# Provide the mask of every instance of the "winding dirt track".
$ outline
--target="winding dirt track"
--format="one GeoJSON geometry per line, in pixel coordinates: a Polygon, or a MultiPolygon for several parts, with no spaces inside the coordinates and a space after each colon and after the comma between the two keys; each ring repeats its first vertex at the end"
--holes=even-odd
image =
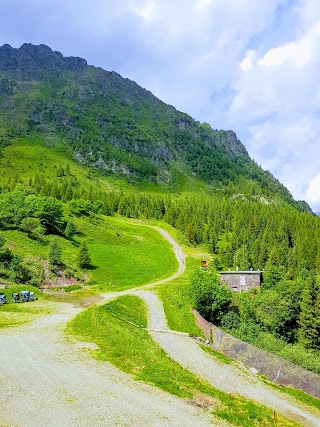
{"type": "MultiPolygon", "coordinates": [[[[68,342],[64,334],[65,324],[81,310],[68,304],[55,304],[55,314],[43,316],[24,327],[0,331],[0,426],[32,427],[37,426],[69,426],[197,426],[227,425],[218,421],[205,411],[148,385],[135,381],[129,376],[119,371],[110,364],[97,362],[90,357],[89,344],[68,342]]],[[[277,392],[245,374],[239,369],[215,362],[201,350],[192,338],[166,333],[150,331],[151,335],[167,352],[174,359],[206,379],[215,386],[228,391],[233,391],[263,403],[306,426],[319,426],[320,414],[312,414],[285,399],[277,392]]],[[[117,293],[103,294],[104,301],[122,295],[132,293],[144,299],[149,306],[149,329],[167,330],[166,321],[161,303],[155,294],[147,289],[157,284],[165,283],[182,274],[185,268],[184,256],[179,246],[166,231],[155,227],[172,245],[179,263],[179,271],[171,277],[145,286],[117,293]]]]}

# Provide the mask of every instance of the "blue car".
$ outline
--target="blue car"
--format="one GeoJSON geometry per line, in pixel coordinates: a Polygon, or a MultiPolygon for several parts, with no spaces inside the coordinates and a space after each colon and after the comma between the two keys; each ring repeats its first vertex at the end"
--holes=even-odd
{"type": "Polygon", "coordinates": [[[34,292],[26,291],[21,291],[20,295],[21,299],[21,302],[25,302],[34,301],[38,299],[38,298],[34,296],[34,292]]]}
{"type": "Polygon", "coordinates": [[[6,304],[7,302],[7,298],[5,294],[1,292],[0,295],[0,305],[6,304]]]}

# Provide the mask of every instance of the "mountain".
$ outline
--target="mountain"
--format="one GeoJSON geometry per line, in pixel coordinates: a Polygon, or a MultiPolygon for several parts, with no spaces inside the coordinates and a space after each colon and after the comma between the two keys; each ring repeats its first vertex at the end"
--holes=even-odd
{"type": "Polygon", "coordinates": [[[197,122],[188,115],[163,102],[131,80],[122,78],[119,74],[91,66],[82,58],[66,57],[44,45],[23,44],[18,50],[6,44],[0,47],[0,149],[9,144],[16,138],[30,139],[40,136],[49,141],[53,139],[61,141],[75,159],[81,163],[98,170],[103,174],[124,177],[132,183],[144,181],[165,187],[173,185],[178,175],[186,175],[190,181],[196,179],[207,184],[207,189],[223,192],[234,197],[254,198],[267,203],[271,201],[286,202],[301,210],[308,210],[307,205],[295,201],[287,189],[267,171],[262,170],[249,156],[245,148],[232,130],[213,130],[209,124],[197,122]]]}
{"type": "MultiPolygon", "coordinates": [[[[244,340],[279,354],[315,372],[320,373],[319,342],[319,324],[314,320],[319,318],[320,220],[305,202],[296,202],[287,189],[268,172],[261,169],[251,158],[233,131],[215,130],[166,104],[135,83],[115,73],[90,66],[81,58],[68,58],[44,45],[36,46],[26,44],[17,49],[5,45],[0,48],[0,281],[6,284],[59,286],[70,285],[63,289],[84,292],[114,291],[117,284],[123,287],[147,283],[174,269],[171,252],[165,257],[165,248],[148,234],[142,234],[133,223],[127,224],[127,218],[157,221],[177,231],[177,236],[193,248],[187,251],[187,270],[183,278],[165,287],[175,318],[183,305],[183,313],[189,313],[190,299],[189,278],[193,269],[199,269],[200,259],[207,259],[211,268],[226,270],[232,269],[265,271],[260,292],[235,294],[218,319],[222,327],[244,340]],[[86,245],[93,264],[79,262],[79,248],[86,245]]],[[[207,294],[214,295],[200,278],[196,286],[207,294]]],[[[213,284],[207,270],[200,273],[213,284]]],[[[208,315],[213,306],[204,299],[208,315]]],[[[186,318],[180,313],[183,325],[186,318]]]]}

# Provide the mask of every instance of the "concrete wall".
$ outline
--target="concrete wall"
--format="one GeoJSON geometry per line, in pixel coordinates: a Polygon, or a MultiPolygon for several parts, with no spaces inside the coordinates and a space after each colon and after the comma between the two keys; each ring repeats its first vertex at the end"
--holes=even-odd
{"type": "Polygon", "coordinates": [[[240,272],[226,272],[220,273],[220,282],[228,285],[230,289],[234,292],[248,291],[253,288],[256,288],[260,286],[260,280],[261,272],[244,272],[238,271],[240,272]]]}

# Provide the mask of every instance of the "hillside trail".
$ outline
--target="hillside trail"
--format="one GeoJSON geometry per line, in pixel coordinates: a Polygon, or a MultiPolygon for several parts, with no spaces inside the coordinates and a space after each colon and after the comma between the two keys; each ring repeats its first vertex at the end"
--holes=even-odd
{"type": "Polygon", "coordinates": [[[0,427],[7,427],[70,427],[130,426],[138,427],[171,426],[180,427],[184,425],[190,427],[199,426],[222,425],[219,421],[215,422],[214,417],[204,410],[151,386],[135,380],[129,375],[122,372],[109,363],[101,363],[91,357],[90,350],[97,347],[87,343],[68,341],[64,333],[65,323],[82,310],[67,304],[57,304],[55,314],[46,315],[23,327],[0,331],[0,362],[1,366],[0,387],[0,427]]]}
{"type": "MultiPolygon", "coordinates": [[[[198,426],[226,426],[206,411],[149,385],[136,381],[110,364],[98,362],[91,357],[90,351],[97,347],[88,343],[69,341],[64,332],[66,323],[83,309],[64,303],[54,303],[54,314],[45,315],[26,325],[18,328],[0,330],[0,361],[1,365],[0,388],[0,427],[12,426],[16,427],[97,426],[198,426]]],[[[201,350],[192,338],[165,333],[150,331],[151,335],[166,351],[171,357],[212,383],[216,387],[224,389],[232,385],[233,391],[277,409],[284,415],[297,421],[306,426],[317,426],[320,419],[268,387],[259,384],[258,392],[248,380],[236,367],[229,369],[210,358],[201,350]],[[221,377],[217,383],[217,376],[221,377]]],[[[145,299],[149,309],[149,328],[166,330],[167,326],[162,304],[154,292],[148,290],[153,286],[167,282],[182,274],[185,268],[184,255],[180,247],[165,230],[155,227],[172,245],[179,263],[179,270],[169,278],[152,283],[142,287],[103,295],[104,301],[126,294],[133,294],[145,299]]]]}
{"type": "Polygon", "coordinates": [[[152,227],[162,234],[172,245],[179,264],[179,271],[170,277],[141,287],[115,293],[103,294],[103,300],[98,303],[102,303],[122,295],[136,295],[146,302],[148,309],[148,329],[151,336],[165,351],[169,356],[183,366],[199,376],[215,387],[228,393],[237,394],[265,405],[288,418],[305,426],[316,427],[320,426],[320,412],[315,410],[314,414],[302,404],[291,397],[277,391],[261,381],[247,369],[234,364],[228,365],[215,360],[202,350],[194,339],[186,334],[177,333],[168,329],[166,318],[162,303],[156,294],[149,289],[157,285],[166,283],[183,274],[185,267],[185,256],[182,249],[169,233],[158,227],[152,227]]]}
{"type": "MultiPolygon", "coordinates": [[[[142,382],[136,381],[129,375],[120,371],[111,364],[99,362],[93,359],[90,352],[96,348],[94,344],[70,341],[64,334],[66,323],[84,309],[65,303],[52,303],[54,314],[45,315],[22,327],[10,329],[0,329],[0,364],[1,368],[0,383],[0,427],[55,427],[59,426],[78,427],[106,426],[151,427],[159,426],[190,427],[226,426],[224,422],[216,419],[208,411],[142,382]]],[[[173,244],[176,255],[180,260],[178,272],[169,278],[150,284],[163,283],[176,277],[184,271],[184,258],[181,250],[165,230],[157,230],[173,244]]]]}

